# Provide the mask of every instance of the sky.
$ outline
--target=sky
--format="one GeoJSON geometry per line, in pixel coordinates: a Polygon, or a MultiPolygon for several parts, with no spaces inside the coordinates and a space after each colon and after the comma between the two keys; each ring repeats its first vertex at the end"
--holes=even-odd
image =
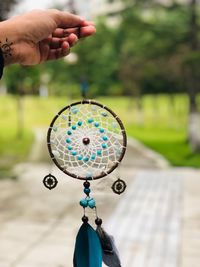
{"type": "MultiPolygon", "coordinates": [[[[18,14],[23,13],[30,10],[35,9],[44,9],[50,7],[55,7],[57,3],[58,4],[64,4],[68,1],[66,0],[25,0],[21,0],[17,6],[16,7],[12,15],[14,14],[18,14]]],[[[79,10],[81,14],[87,18],[89,18],[89,14],[91,2],[97,2],[97,0],[76,0],[76,3],[79,10]]]]}
{"type": "MultiPolygon", "coordinates": [[[[16,8],[15,12],[18,13],[23,13],[23,12],[37,8],[46,8],[51,5],[54,1],[52,0],[36,0],[32,1],[28,0],[23,0],[21,1],[20,1],[16,8]]],[[[59,1],[60,3],[60,0],[59,1]]]]}

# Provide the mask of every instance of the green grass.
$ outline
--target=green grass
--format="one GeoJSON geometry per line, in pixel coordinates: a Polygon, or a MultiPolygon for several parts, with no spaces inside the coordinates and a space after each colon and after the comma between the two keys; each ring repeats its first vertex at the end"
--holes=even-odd
{"type": "Polygon", "coordinates": [[[3,177],[9,175],[9,172],[12,166],[18,162],[23,161],[26,157],[30,149],[33,139],[33,134],[31,129],[27,128],[24,129],[22,137],[19,137],[17,125],[18,121],[17,120],[17,102],[14,97],[8,96],[2,97],[1,95],[0,100],[0,119],[1,117],[0,124],[0,177],[3,177]]]}
{"type": "MultiPolygon", "coordinates": [[[[193,153],[187,142],[188,102],[187,96],[182,94],[183,95],[175,95],[173,99],[166,95],[150,96],[144,96],[142,100],[142,112],[138,112],[135,101],[129,100],[124,98],[110,99],[101,100],[118,112],[125,123],[128,135],[136,138],[147,146],[163,155],[173,166],[183,166],[200,167],[200,153],[193,153]]],[[[200,101],[200,96],[197,100],[200,101]]]]}
{"type": "Polygon", "coordinates": [[[127,129],[129,134],[135,137],[143,143],[152,149],[158,152],[168,159],[171,164],[175,166],[183,166],[200,167],[200,154],[193,153],[186,140],[187,140],[186,132],[181,130],[172,129],[166,128],[158,128],[160,127],[155,128],[145,127],[129,126],[127,129]]]}
{"type": "MultiPolygon", "coordinates": [[[[107,98],[97,98],[96,100],[106,105],[115,111],[125,123],[128,135],[133,136],[151,148],[157,151],[167,158],[174,166],[189,166],[200,167],[200,154],[194,154],[188,145],[187,140],[187,125],[188,101],[186,95],[178,95],[171,99],[165,95],[158,96],[145,96],[142,100],[142,112],[138,111],[136,102],[128,98],[123,97],[107,98]]],[[[15,97],[9,96],[0,97],[0,114],[1,118],[0,129],[0,170],[8,169],[17,162],[25,160],[30,149],[33,139],[33,128],[38,127],[47,127],[56,113],[62,108],[70,102],[69,99],[61,97],[51,97],[46,99],[30,96],[23,98],[24,133],[22,138],[17,137],[17,101],[15,97]]]]}

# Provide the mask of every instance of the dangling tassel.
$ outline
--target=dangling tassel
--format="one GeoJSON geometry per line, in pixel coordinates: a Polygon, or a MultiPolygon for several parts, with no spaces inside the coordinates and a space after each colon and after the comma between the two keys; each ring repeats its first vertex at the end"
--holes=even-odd
{"type": "Polygon", "coordinates": [[[121,267],[121,264],[118,251],[115,245],[114,238],[105,232],[103,228],[101,227],[102,221],[99,217],[95,221],[97,227],[96,231],[99,237],[101,243],[102,251],[103,261],[107,266],[112,267],[121,267]]]}
{"type": "Polygon", "coordinates": [[[82,219],[83,223],[82,226],[81,226],[77,235],[76,240],[74,255],[73,263],[74,267],[102,267],[102,255],[101,244],[98,236],[96,232],[88,223],[88,218],[84,215],[82,219]]]}

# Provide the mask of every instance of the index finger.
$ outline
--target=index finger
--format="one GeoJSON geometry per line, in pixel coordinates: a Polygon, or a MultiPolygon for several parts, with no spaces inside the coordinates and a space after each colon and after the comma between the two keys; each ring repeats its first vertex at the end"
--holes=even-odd
{"type": "Polygon", "coordinates": [[[62,38],[67,37],[72,33],[76,34],[78,38],[85,37],[89,36],[95,33],[96,31],[95,27],[91,25],[90,26],[80,27],[67,28],[65,29],[57,28],[52,34],[53,38],[54,37],[62,38]]]}
{"type": "Polygon", "coordinates": [[[54,9],[47,10],[52,18],[53,18],[57,25],[57,27],[61,28],[74,27],[83,25],[85,23],[83,18],[80,18],[82,17],[70,13],[65,11],[61,11],[54,9]]]}

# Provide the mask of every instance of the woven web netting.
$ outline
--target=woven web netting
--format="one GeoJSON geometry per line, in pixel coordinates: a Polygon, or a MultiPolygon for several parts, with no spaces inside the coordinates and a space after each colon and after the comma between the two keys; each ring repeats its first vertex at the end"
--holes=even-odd
{"type": "Polygon", "coordinates": [[[75,105],[70,106],[59,114],[59,115],[50,126],[48,136],[48,141],[51,157],[59,168],[66,173],[76,178],[89,179],[89,178],[93,179],[102,177],[111,172],[118,164],[122,160],[122,155],[125,149],[124,130],[122,124],[120,125],[119,120],[115,115],[111,113],[104,107],[102,107],[93,103],[79,103],[75,105]]]}

